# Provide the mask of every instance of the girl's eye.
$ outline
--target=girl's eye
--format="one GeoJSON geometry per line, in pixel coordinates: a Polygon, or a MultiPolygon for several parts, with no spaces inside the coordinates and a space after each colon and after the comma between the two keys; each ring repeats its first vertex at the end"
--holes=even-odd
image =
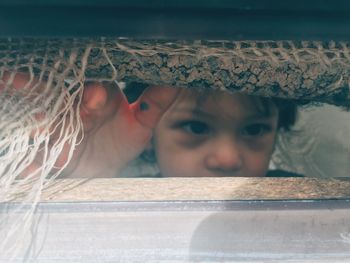
{"type": "Polygon", "coordinates": [[[243,136],[254,137],[259,137],[264,135],[272,130],[271,126],[266,124],[250,124],[252,125],[247,125],[242,131],[243,136]]]}
{"type": "Polygon", "coordinates": [[[210,130],[209,126],[205,123],[198,121],[189,121],[181,124],[181,128],[187,132],[192,134],[201,135],[207,134],[211,131],[210,130]]]}

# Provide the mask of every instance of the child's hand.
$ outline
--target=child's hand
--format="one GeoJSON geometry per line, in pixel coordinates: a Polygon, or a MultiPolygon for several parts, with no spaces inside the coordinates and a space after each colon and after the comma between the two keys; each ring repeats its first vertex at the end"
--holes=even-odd
{"type": "MultiPolygon", "coordinates": [[[[72,159],[63,172],[63,177],[116,177],[127,164],[138,156],[144,149],[152,136],[152,131],[163,114],[177,97],[178,90],[173,88],[157,87],[151,87],[146,90],[136,103],[129,105],[122,91],[114,83],[103,84],[95,82],[86,84],[80,110],[80,114],[84,128],[84,139],[75,149],[72,159]]],[[[29,80],[29,75],[22,73],[17,73],[11,85],[17,89],[23,88],[29,80]]],[[[55,165],[57,167],[62,167],[67,160],[70,146],[67,145],[60,155],[55,165]]],[[[41,166],[39,156],[38,159],[28,167],[27,171],[31,171],[41,166]]],[[[6,71],[2,79],[5,83],[9,75],[6,71]]]]}
{"type": "MultiPolygon", "coordinates": [[[[112,87],[106,87],[99,83],[92,83],[85,87],[81,109],[81,116],[84,126],[85,137],[83,143],[77,147],[75,156],[65,171],[65,177],[115,177],[128,163],[136,158],[145,148],[152,136],[152,130],[157,124],[162,115],[176,98],[178,90],[173,88],[157,87],[151,87],[146,90],[136,103],[129,105],[124,95],[116,85],[112,87]]],[[[63,153],[62,157],[65,158],[68,153],[63,153]]]]}

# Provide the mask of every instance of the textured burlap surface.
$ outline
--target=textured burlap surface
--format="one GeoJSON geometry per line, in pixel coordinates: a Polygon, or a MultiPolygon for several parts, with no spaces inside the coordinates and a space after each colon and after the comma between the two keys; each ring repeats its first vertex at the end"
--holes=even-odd
{"type": "MultiPolygon", "coordinates": [[[[34,39],[0,39],[0,68],[11,69],[25,69],[31,66],[35,72],[44,71],[55,71],[60,75],[68,65],[73,63],[78,70],[82,65],[82,57],[88,48],[89,53],[85,75],[86,79],[101,80],[115,80],[129,82],[133,81],[150,84],[170,85],[180,87],[207,89],[218,89],[242,92],[255,95],[274,96],[307,100],[325,101],[338,105],[347,105],[350,98],[349,90],[350,54],[349,49],[350,43],[344,42],[286,41],[176,41],[114,39],[34,39]]],[[[74,74],[70,74],[69,78],[74,78],[74,74]]]]}

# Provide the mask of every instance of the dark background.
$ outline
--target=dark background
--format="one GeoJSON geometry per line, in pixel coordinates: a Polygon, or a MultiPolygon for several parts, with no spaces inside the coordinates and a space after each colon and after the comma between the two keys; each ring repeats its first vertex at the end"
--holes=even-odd
{"type": "Polygon", "coordinates": [[[350,1],[342,0],[307,1],[296,0],[292,1],[262,0],[196,0],[179,0],[175,1],[157,0],[131,0],[125,1],[109,0],[0,0],[0,37],[99,37],[103,36],[145,39],[181,39],[240,40],[279,40],[283,39],[306,40],[350,40],[350,1]]]}

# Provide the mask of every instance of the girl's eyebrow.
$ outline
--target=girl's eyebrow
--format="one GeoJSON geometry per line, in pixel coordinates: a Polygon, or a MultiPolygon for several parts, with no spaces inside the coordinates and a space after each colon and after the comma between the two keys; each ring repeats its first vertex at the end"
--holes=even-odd
{"type": "MultiPolygon", "coordinates": [[[[217,114],[213,114],[200,108],[186,107],[180,107],[174,110],[177,113],[189,113],[193,115],[194,116],[205,118],[217,119],[218,118],[217,114]]],[[[241,118],[240,119],[244,121],[254,121],[261,120],[266,121],[276,116],[276,114],[269,114],[262,112],[256,112],[252,113],[247,113],[241,118]]],[[[230,112],[226,112],[229,114],[226,115],[230,115],[230,112]]]]}
{"type": "Polygon", "coordinates": [[[276,114],[270,114],[258,113],[254,113],[256,114],[251,114],[244,117],[245,120],[247,121],[264,120],[269,120],[276,116],[276,114]]]}
{"type": "Polygon", "coordinates": [[[214,114],[210,114],[212,113],[203,110],[199,108],[187,107],[181,107],[174,110],[174,111],[178,113],[189,113],[195,116],[202,117],[210,118],[214,118],[217,116],[214,114]]]}

